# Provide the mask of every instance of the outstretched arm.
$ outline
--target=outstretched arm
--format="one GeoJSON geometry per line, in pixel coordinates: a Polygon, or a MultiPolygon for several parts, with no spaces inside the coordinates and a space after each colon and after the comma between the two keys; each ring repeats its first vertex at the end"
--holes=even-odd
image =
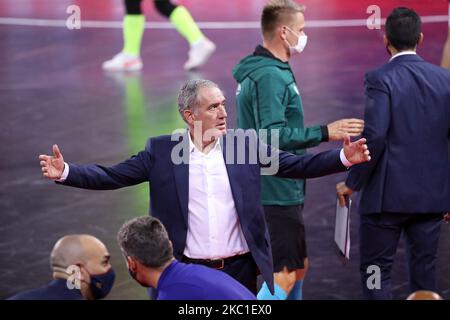
{"type": "Polygon", "coordinates": [[[274,174],[279,177],[299,179],[312,178],[323,176],[343,171],[349,166],[360,163],[365,162],[370,160],[370,154],[364,138],[354,142],[350,142],[350,138],[346,136],[343,149],[339,150],[334,150],[323,152],[316,154],[296,155],[267,146],[261,143],[262,148],[267,148],[267,154],[263,157],[260,156],[260,163],[263,168],[263,174],[274,174]]]}
{"type": "Polygon", "coordinates": [[[148,180],[152,162],[148,144],[146,151],[142,151],[123,162],[113,166],[109,167],[98,165],[83,165],[69,164],[65,163],[62,155],[58,148],[55,144],[53,147],[53,156],[43,155],[39,156],[41,168],[44,177],[48,178],[62,184],[75,187],[88,189],[103,190],[116,189],[141,183],[148,180]],[[66,176],[62,174],[66,172],[66,176]]]}

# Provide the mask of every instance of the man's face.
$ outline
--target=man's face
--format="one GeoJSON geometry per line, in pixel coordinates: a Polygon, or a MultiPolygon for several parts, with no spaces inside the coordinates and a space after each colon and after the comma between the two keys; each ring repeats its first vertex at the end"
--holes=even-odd
{"type": "Polygon", "coordinates": [[[226,123],[227,115],[225,105],[225,98],[220,89],[213,87],[214,88],[206,87],[201,87],[198,92],[198,102],[194,110],[190,112],[189,119],[189,125],[192,132],[195,132],[194,127],[194,122],[201,122],[202,128],[202,135],[203,141],[211,141],[211,136],[219,137],[226,132],[226,123]]]}
{"type": "Polygon", "coordinates": [[[111,267],[110,261],[110,257],[109,253],[104,244],[100,242],[96,242],[95,244],[93,243],[90,248],[85,267],[88,271],[90,275],[96,275],[103,274],[109,271],[111,267]]]}
{"type": "Polygon", "coordinates": [[[109,293],[113,285],[115,278],[115,274],[110,263],[110,256],[108,251],[102,242],[97,239],[90,238],[85,241],[85,253],[86,251],[85,261],[81,266],[82,283],[81,290],[86,298],[90,300],[95,299],[102,299],[109,293]]]}
{"type": "Polygon", "coordinates": [[[304,33],[305,23],[305,19],[303,13],[299,12],[297,12],[297,13],[293,15],[292,19],[286,26],[291,29],[291,31],[286,28],[285,28],[284,32],[286,37],[286,39],[291,46],[295,46],[297,44],[298,40],[298,36],[304,33]]]}

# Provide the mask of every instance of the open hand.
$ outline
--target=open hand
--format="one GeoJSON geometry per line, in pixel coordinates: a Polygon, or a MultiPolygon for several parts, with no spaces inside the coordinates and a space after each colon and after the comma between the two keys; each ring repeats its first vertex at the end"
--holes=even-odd
{"type": "Polygon", "coordinates": [[[366,162],[371,160],[370,156],[370,152],[366,143],[366,139],[362,138],[354,142],[350,142],[350,138],[347,134],[344,138],[343,148],[345,156],[350,163],[355,164],[366,162]]]}
{"type": "Polygon", "coordinates": [[[43,176],[49,179],[55,180],[60,179],[64,170],[64,160],[62,155],[57,145],[55,144],[52,149],[53,149],[53,156],[45,155],[39,155],[41,169],[43,176]]]}
{"type": "Polygon", "coordinates": [[[360,119],[351,118],[353,119],[344,119],[338,120],[327,125],[329,138],[330,141],[335,141],[344,139],[345,135],[352,136],[357,136],[361,134],[364,128],[364,121],[360,119]]]}

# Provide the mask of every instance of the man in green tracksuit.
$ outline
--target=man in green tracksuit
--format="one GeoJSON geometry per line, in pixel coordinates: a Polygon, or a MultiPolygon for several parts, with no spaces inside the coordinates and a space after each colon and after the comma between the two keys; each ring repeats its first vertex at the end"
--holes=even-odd
{"type": "MultiPolygon", "coordinates": [[[[241,60],[233,70],[233,75],[238,83],[236,95],[238,128],[268,129],[267,142],[271,141],[272,128],[278,130],[280,149],[296,154],[303,154],[307,148],[316,146],[325,141],[343,139],[345,135],[354,136],[359,135],[363,129],[363,121],[358,119],[342,119],[327,125],[318,125],[305,128],[301,97],[292,71],[288,63],[291,55],[302,51],[306,44],[307,38],[303,31],[304,25],[304,8],[291,0],[274,0],[264,7],[261,20],[263,44],[256,47],[255,52],[241,60]]],[[[307,256],[304,226],[302,214],[304,201],[305,181],[279,178],[271,176],[262,176],[262,199],[271,239],[274,264],[275,295],[271,295],[264,283],[258,295],[259,299],[286,299],[298,300],[302,299],[302,284],[307,268],[307,256]]]]}

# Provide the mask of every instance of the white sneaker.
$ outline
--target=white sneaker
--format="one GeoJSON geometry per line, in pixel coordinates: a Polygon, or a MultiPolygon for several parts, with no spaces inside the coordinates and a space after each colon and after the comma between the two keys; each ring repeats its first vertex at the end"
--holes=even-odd
{"type": "Polygon", "coordinates": [[[138,56],[132,56],[121,52],[115,55],[111,60],[105,61],[102,65],[103,70],[108,71],[134,71],[141,70],[143,66],[142,59],[138,56]]]}
{"type": "Polygon", "coordinates": [[[199,67],[205,63],[215,50],[216,48],[215,44],[207,38],[205,38],[193,44],[190,49],[188,55],[188,59],[184,65],[184,70],[190,70],[199,67]]]}

